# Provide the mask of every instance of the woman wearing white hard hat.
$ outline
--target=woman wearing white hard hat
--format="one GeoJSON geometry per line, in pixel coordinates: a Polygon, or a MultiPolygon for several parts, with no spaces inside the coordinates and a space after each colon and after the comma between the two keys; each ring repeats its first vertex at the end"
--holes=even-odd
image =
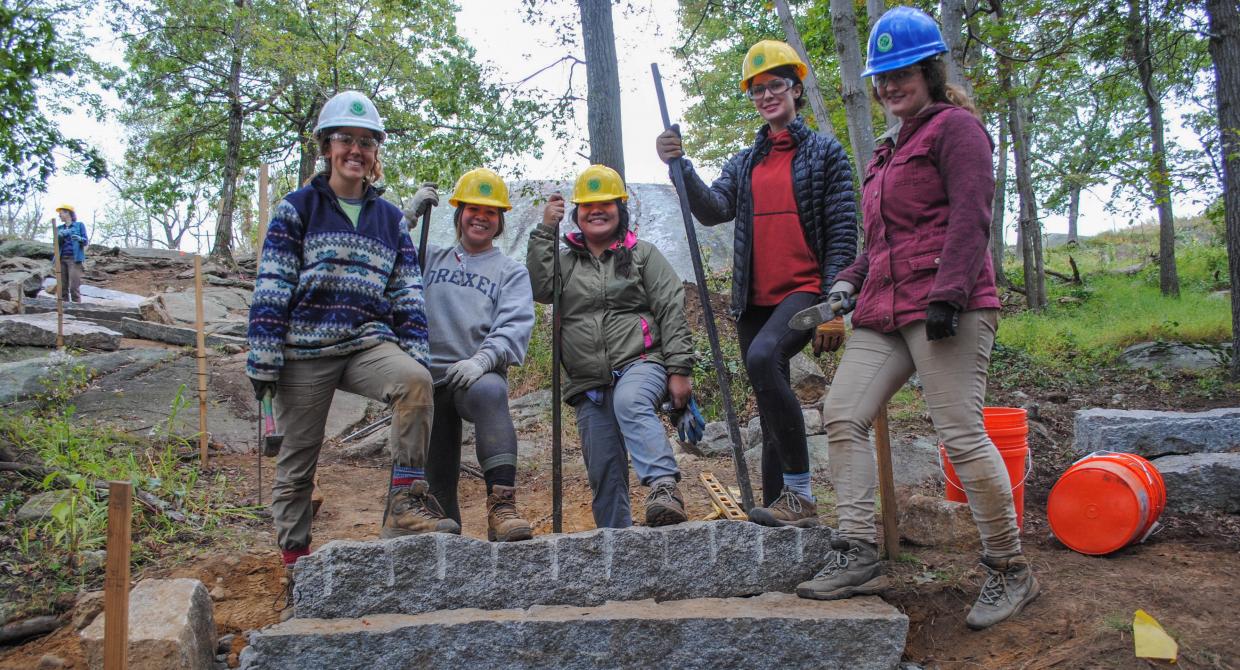
{"type": "MultiPolygon", "coordinates": [[[[762,432],[762,487],[764,506],[748,510],[750,520],[764,525],[808,527],[818,524],[816,501],[811,489],[809,452],[801,403],[790,385],[790,359],[812,342],[815,354],[838,349],[845,333],[841,319],[825,325],[816,332],[789,329],[790,316],[826,300],[837,273],[852,262],[856,253],[856,211],[849,159],[839,142],[813,131],[798,113],[805,103],[802,81],[808,69],[794,50],[783,42],[765,40],[753,45],[745,56],[739,84],[764,122],[752,145],[729,159],[719,178],[708,187],[687,160],[683,161],[687,193],[692,213],[705,226],[735,220],[731,308],[745,365],[757,402],[762,432]]],[[[670,129],[657,138],[657,152],[665,163],[684,156],[678,129],[670,129]]]]}
{"type": "MultiPolygon", "coordinates": [[[[516,512],[517,437],[508,405],[507,367],[523,364],[535,319],[529,276],[524,265],[506,256],[493,242],[504,231],[504,212],[511,209],[507,187],[495,172],[479,167],[460,176],[449,202],[454,208],[455,245],[444,247],[428,245],[424,275],[428,320],[430,324],[430,369],[435,386],[434,399],[435,412],[426,472],[432,494],[441,504],[447,516],[461,523],[457,494],[461,459],[462,419],[474,423],[476,455],[486,484],[488,538],[492,541],[518,541],[532,538],[532,526],[516,512]]],[[[405,213],[410,222],[418,223],[418,204],[405,213]]],[[[425,197],[438,201],[432,189],[425,197]]]]}
{"type": "Polygon", "coordinates": [[[838,368],[823,409],[829,440],[830,474],[836,490],[839,531],[817,577],[797,587],[801,596],[831,600],[883,589],[883,566],[877,556],[874,496],[877,472],[868,433],[872,418],[913,373],[918,374],[930,417],[966,492],[982,545],[982,566],[988,577],[965,623],[975,629],[985,628],[1016,614],[1039,594],[1039,586],[1022,551],[1009,479],[1001,455],[986,434],[982,413],[989,361],[1000,309],[988,245],[994,184],[991,157],[993,144],[964,92],[946,84],[945,45],[934,19],[917,9],[896,6],[878,19],[870,37],[866,76],[873,76],[874,95],[900,122],[881,138],[864,177],[863,206],[866,249],[853,265],[841,272],[833,291],[845,312],[853,307],[854,334],[838,368]]]}
{"type": "Polygon", "coordinates": [[[670,525],[688,520],[678,485],[681,475],[664,427],[656,412],[666,394],[678,410],[691,406],[693,347],[685,315],[683,284],[656,246],[638,239],[629,226],[628,195],[619,173],[604,165],[591,165],[576,180],[570,217],[580,231],[562,236],[567,251],[559,252],[559,225],[565,211],[563,196],[553,194],[544,210],[542,223],[531,233],[526,257],[535,299],[548,304],[553,299],[553,255],[560,252],[562,273],[561,316],[562,367],[567,378],[565,399],[575,410],[583,457],[593,495],[592,512],[597,527],[623,528],[632,525],[628,468],[630,459],[640,484],[649,487],[644,513],[646,526],[670,525]]]}
{"type": "Polygon", "coordinates": [[[432,391],[422,279],[415,248],[397,207],[380,198],[374,183],[381,175],[378,149],[387,136],[375,105],[360,92],[344,91],[325,102],[314,131],[322,153],[323,169],[306,185],[278,202],[263,247],[249,318],[247,371],[259,399],[273,395],[277,422],[285,434],[277,462],[272,508],[279,546],[287,567],[311,551],[311,493],[328,412],[337,388],[389,403],[392,413],[389,450],[395,461],[381,535],[387,537],[427,532],[459,532],[459,526],[445,515],[429,492],[423,471],[432,420],[432,391]]]}

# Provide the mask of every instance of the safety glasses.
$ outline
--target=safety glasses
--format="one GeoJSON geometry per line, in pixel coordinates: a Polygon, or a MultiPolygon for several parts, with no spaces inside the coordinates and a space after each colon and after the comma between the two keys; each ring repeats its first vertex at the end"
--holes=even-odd
{"type": "Polygon", "coordinates": [[[356,145],[363,151],[368,152],[375,152],[381,143],[373,137],[357,136],[345,133],[335,133],[328,136],[331,141],[340,145],[350,147],[356,145]]]}
{"type": "Polygon", "coordinates": [[[783,94],[794,84],[793,80],[786,78],[780,78],[769,81],[764,84],[752,84],[746,93],[751,100],[758,100],[764,97],[767,91],[776,96],[783,94]]]}
{"type": "Polygon", "coordinates": [[[875,88],[881,88],[889,84],[900,85],[907,81],[918,72],[920,68],[918,66],[914,66],[892,71],[875,74],[873,77],[873,81],[875,88]]]}

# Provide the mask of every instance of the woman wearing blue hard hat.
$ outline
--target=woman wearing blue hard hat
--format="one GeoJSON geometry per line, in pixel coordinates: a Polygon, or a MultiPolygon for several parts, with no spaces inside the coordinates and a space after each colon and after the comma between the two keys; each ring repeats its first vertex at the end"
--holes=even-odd
{"type": "MultiPolygon", "coordinates": [[[[809,527],[818,523],[816,502],[811,489],[808,447],[802,409],[789,381],[790,360],[812,340],[815,353],[835,350],[843,343],[843,320],[825,325],[816,333],[788,328],[790,316],[825,299],[837,276],[856,256],[856,210],[849,159],[839,142],[813,131],[797,112],[805,105],[802,81],[808,70],[796,52],[786,43],[766,39],[750,48],[743,63],[739,85],[764,121],[753,144],[728,160],[720,177],[708,187],[688,161],[684,161],[687,194],[693,215],[705,226],[735,220],[731,309],[748,375],[755,392],[763,432],[762,481],[764,505],[748,511],[751,520],[764,525],[809,527]]],[[[670,129],[658,136],[656,149],[665,163],[684,156],[678,130],[670,129]]]]}
{"type": "Polygon", "coordinates": [[[875,98],[900,121],[881,138],[864,176],[862,203],[866,249],[852,265],[839,274],[828,301],[846,312],[853,307],[853,332],[823,407],[829,440],[830,475],[836,488],[839,532],[817,577],[797,587],[803,598],[834,599],[881,590],[883,567],[878,559],[874,521],[875,459],[867,436],[873,416],[914,372],[918,374],[931,418],[964,487],[983,544],[982,566],[988,577],[966,623],[979,630],[1016,614],[1039,594],[1039,586],[1023,556],[1009,480],[1001,456],[986,434],[982,411],[989,362],[1000,308],[989,249],[989,229],[993,192],[992,143],[965,93],[946,83],[945,44],[933,19],[919,10],[901,6],[884,13],[871,32],[866,76],[873,76],[875,98]]]}

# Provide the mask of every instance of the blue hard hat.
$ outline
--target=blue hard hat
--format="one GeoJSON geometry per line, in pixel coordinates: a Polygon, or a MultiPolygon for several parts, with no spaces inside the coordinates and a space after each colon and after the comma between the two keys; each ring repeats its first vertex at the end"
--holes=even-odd
{"type": "Polygon", "coordinates": [[[935,20],[924,12],[916,8],[900,6],[892,8],[883,14],[875,24],[869,37],[866,70],[862,73],[863,77],[903,68],[948,50],[935,20]]]}

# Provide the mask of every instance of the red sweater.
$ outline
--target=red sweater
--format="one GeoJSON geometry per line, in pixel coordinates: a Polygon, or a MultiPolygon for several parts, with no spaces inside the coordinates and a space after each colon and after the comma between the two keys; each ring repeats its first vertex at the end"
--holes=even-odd
{"type": "Polygon", "coordinates": [[[752,170],[752,189],[754,213],[750,304],[758,306],[775,306],[792,293],[803,292],[819,295],[821,286],[820,266],[805,239],[798,212],[793,185],[791,163],[797,147],[786,129],[771,136],[772,150],[752,170]]]}

